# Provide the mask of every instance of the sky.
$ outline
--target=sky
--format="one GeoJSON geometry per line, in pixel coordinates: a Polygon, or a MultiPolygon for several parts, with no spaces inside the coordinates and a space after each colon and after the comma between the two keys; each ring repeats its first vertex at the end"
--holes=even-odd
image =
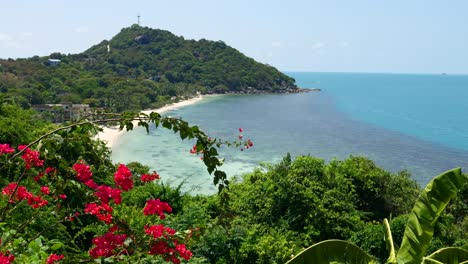
{"type": "Polygon", "coordinates": [[[168,30],[187,39],[197,39],[221,40],[257,61],[271,65],[283,71],[348,72],[431,73],[468,74],[468,0],[320,0],[235,0],[173,0],[169,1],[151,0],[81,0],[77,1],[53,0],[0,0],[0,58],[24,58],[36,55],[45,56],[53,52],[70,53],[79,53],[96,44],[117,34],[121,29],[137,22],[137,14],[141,15],[140,24],[147,27],[168,30]]]}

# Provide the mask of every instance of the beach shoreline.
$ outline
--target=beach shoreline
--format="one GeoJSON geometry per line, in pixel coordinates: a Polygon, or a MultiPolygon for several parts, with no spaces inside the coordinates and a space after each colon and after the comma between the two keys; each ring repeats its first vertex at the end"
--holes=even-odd
{"type": "MultiPolygon", "coordinates": [[[[101,126],[102,130],[94,137],[106,143],[107,147],[111,149],[115,144],[120,136],[126,131],[124,130],[120,130],[118,126],[111,127],[105,126],[101,126]]],[[[140,111],[143,113],[148,114],[152,112],[156,112],[160,114],[179,108],[188,106],[199,102],[204,99],[205,95],[198,94],[197,97],[192,98],[175,103],[170,104],[159,108],[140,111]]],[[[136,126],[136,121],[135,124],[136,126]]]]}

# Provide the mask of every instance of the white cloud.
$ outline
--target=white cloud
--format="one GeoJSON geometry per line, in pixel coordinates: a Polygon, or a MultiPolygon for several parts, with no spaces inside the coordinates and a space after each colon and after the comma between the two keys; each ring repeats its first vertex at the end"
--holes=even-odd
{"type": "Polygon", "coordinates": [[[22,36],[26,37],[30,37],[34,34],[31,32],[24,32],[23,31],[22,36]]]}
{"type": "Polygon", "coordinates": [[[86,26],[80,26],[76,27],[72,30],[78,33],[85,33],[89,31],[89,28],[86,26]]]}
{"type": "Polygon", "coordinates": [[[19,43],[15,41],[9,41],[5,44],[9,47],[15,48],[19,47],[19,43]]]}
{"type": "Polygon", "coordinates": [[[276,48],[281,47],[282,43],[281,45],[281,42],[277,41],[273,41],[271,44],[271,46],[276,48]]]}
{"type": "Polygon", "coordinates": [[[0,32],[0,41],[8,41],[12,40],[12,37],[8,34],[0,32]]]}
{"type": "Polygon", "coordinates": [[[315,42],[317,43],[313,43],[311,46],[311,47],[313,50],[317,50],[322,48],[326,46],[327,44],[324,42],[315,42]]]}

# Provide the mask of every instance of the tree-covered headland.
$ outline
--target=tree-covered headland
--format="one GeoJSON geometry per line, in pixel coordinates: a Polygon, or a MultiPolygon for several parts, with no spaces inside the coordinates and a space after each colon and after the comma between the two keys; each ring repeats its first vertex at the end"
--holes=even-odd
{"type": "Polygon", "coordinates": [[[35,56],[27,59],[0,59],[0,92],[5,95],[4,100],[20,105],[25,108],[40,104],[53,104],[65,102],[88,104],[93,107],[105,108],[117,112],[128,110],[138,110],[158,107],[169,102],[176,97],[183,98],[193,96],[196,92],[205,93],[283,93],[300,91],[292,79],[271,66],[259,63],[221,41],[197,40],[186,40],[167,31],[133,25],[124,29],[110,40],[105,40],[81,53],[69,54],[54,53],[44,57],[35,56]],[[55,66],[50,65],[49,59],[61,61],[55,66]]]}

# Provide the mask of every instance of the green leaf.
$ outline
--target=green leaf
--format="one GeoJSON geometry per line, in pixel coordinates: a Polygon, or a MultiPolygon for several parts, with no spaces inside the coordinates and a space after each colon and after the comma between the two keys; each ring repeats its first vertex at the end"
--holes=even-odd
{"type": "Polygon", "coordinates": [[[412,211],[409,215],[409,219],[407,223],[400,248],[397,254],[398,263],[417,264],[421,263],[432,238],[434,231],[434,226],[441,213],[445,208],[448,203],[457,193],[467,179],[461,172],[460,167],[446,172],[434,178],[425,188],[420,195],[414,206],[412,211]]]}
{"type": "Polygon", "coordinates": [[[34,240],[30,242],[28,246],[33,252],[39,252],[41,249],[40,245],[34,240]]]}
{"type": "Polygon", "coordinates": [[[355,245],[349,242],[341,240],[328,240],[315,244],[301,252],[286,264],[328,264],[334,262],[348,264],[373,264],[377,263],[375,259],[366,253],[366,252],[355,245]]]}
{"type": "Polygon", "coordinates": [[[391,264],[396,264],[397,262],[395,250],[394,245],[393,238],[389,223],[387,219],[385,218],[383,222],[384,223],[385,233],[385,239],[387,243],[387,248],[389,252],[389,256],[386,262],[386,263],[391,264]]]}
{"type": "Polygon", "coordinates": [[[51,248],[52,251],[55,251],[61,248],[63,245],[62,243],[56,243],[52,245],[51,248]]]}
{"type": "Polygon", "coordinates": [[[460,248],[450,247],[446,248],[443,248],[433,253],[429,256],[424,258],[422,264],[437,263],[454,264],[458,264],[463,262],[468,261],[468,251],[460,248]]]}

